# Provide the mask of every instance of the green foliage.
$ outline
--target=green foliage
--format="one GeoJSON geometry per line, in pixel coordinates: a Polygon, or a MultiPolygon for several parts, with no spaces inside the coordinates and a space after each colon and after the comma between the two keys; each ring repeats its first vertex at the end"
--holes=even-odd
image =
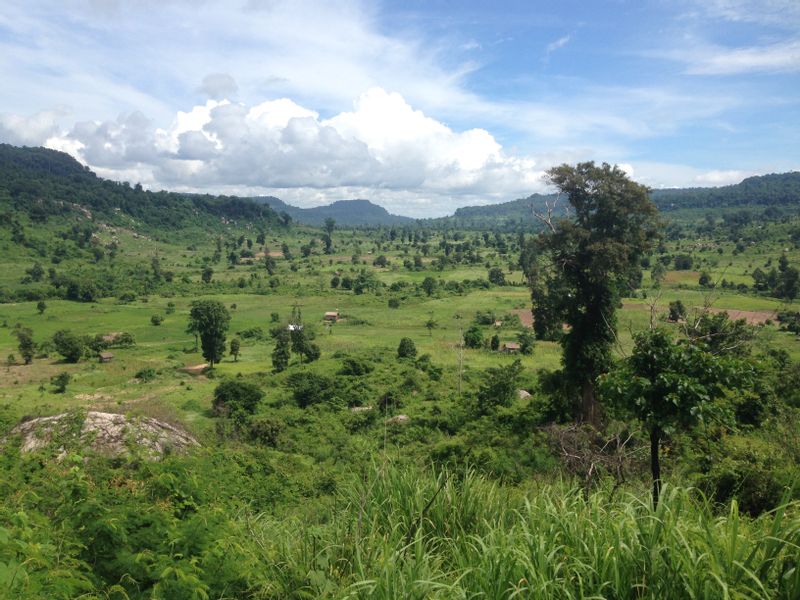
{"type": "Polygon", "coordinates": [[[500,286],[506,285],[505,275],[502,269],[498,267],[492,267],[488,272],[488,279],[491,283],[495,285],[500,286]]]}
{"type": "Polygon", "coordinates": [[[54,389],[53,388],[54,393],[64,393],[68,384],[70,383],[71,379],[71,375],[66,372],[62,372],[58,374],[53,376],[52,375],[50,382],[54,389]]]}
{"type": "Polygon", "coordinates": [[[669,302],[669,309],[668,320],[673,322],[677,322],[685,319],[687,315],[686,308],[683,303],[680,299],[669,302]]]}
{"type": "Polygon", "coordinates": [[[464,343],[466,347],[474,349],[482,348],[483,342],[483,333],[481,329],[477,324],[472,324],[464,334],[464,343]]]}
{"type": "Polygon", "coordinates": [[[475,415],[482,415],[490,413],[500,407],[510,406],[516,394],[519,384],[519,380],[523,370],[520,360],[518,359],[511,364],[487,369],[477,395],[476,401],[470,411],[475,415]]]}
{"type": "Polygon", "coordinates": [[[335,405],[339,404],[338,392],[338,388],[334,379],[311,372],[297,372],[289,376],[286,381],[286,385],[292,391],[294,400],[300,408],[306,408],[313,405],[322,404],[335,405]]]}
{"type": "Polygon", "coordinates": [[[234,358],[235,361],[238,361],[239,353],[240,355],[241,341],[237,338],[233,338],[230,342],[230,353],[234,358]]]}
{"type": "Polygon", "coordinates": [[[203,356],[212,366],[221,360],[225,350],[226,335],[230,321],[230,315],[222,302],[210,300],[193,301],[191,305],[188,329],[196,332],[199,337],[203,356]]]}
{"type": "Polygon", "coordinates": [[[160,326],[164,319],[163,315],[157,314],[153,314],[155,315],[152,315],[150,320],[152,325],[155,326],[160,326]]]}
{"type": "Polygon", "coordinates": [[[416,347],[414,343],[410,338],[405,337],[401,339],[398,347],[397,354],[398,358],[412,358],[416,357],[417,352],[416,347]]]}
{"type": "Polygon", "coordinates": [[[20,354],[26,365],[31,364],[36,352],[36,345],[33,339],[33,331],[29,328],[22,327],[15,330],[13,334],[17,337],[18,343],[18,347],[20,354]]]}
{"type": "Polygon", "coordinates": [[[58,330],[53,337],[53,343],[57,352],[62,355],[65,361],[71,363],[77,363],[84,354],[84,342],[82,338],[69,330],[58,330]]]}
{"type": "Polygon", "coordinates": [[[247,381],[233,380],[226,380],[218,385],[214,391],[214,396],[212,404],[213,412],[218,416],[229,416],[241,412],[249,414],[253,414],[264,395],[263,391],[256,385],[247,381]]]}
{"type": "Polygon", "coordinates": [[[341,375],[361,377],[370,373],[374,370],[374,366],[366,360],[355,357],[345,357],[342,362],[342,367],[339,372],[341,375]]]}
{"type": "Polygon", "coordinates": [[[543,320],[552,328],[562,319],[572,327],[562,338],[564,367],[569,377],[582,384],[582,419],[595,424],[600,418],[594,392],[594,382],[598,375],[607,371],[611,364],[611,348],[616,336],[616,309],[621,295],[631,287],[631,280],[641,278],[640,259],[649,252],[658,233],[655,207],[649,198],[647,189],[629,179],[620,168],[604,164],[599,167],[591,162],[572,167],[565,165],[551,169],[548,174],[551,183],[567,196],[575,215],[573,219],[551,222],[552,230],[537,239],[537,255],[544,254],[550,258],[547,267],[529,269],[534,301],[534,321],[543,320]]]}
{"type": "Polygon", "coordinates": [[[271,355],[273,368],[274,372],[283,372],[288,366],[291,354],[290,353],[290,345],[291,341],[289,332],[282,327],[277,334],[276,338],[276,344],[271,355]]]}
{"type": "Polygon", "coordinates": [[[144,383],[152,381],[157,377],[157,371],[151,367],[147,367],[140,370],[135,374],[135,378],[144,383]]]}

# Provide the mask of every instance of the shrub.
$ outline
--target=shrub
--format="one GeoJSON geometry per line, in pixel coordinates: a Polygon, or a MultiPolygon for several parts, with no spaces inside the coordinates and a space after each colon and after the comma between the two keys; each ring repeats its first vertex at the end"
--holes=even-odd
{"type": "Polygon", "coordinates": [[[264,395],[261,389],[255,384],[243,381],[233,380],[229,380],[221,383],[215,388],[212,406],[215,415],[220,416],[226,416],[236,412],[241,412],[253,414],[258,404],[262,399],[264,395]]]}
{"type": "Polygon", "coordinates": [[[150,367],[148,367],[138,371],[135,375],[135,378],[143,382],[147,382],[151,381],[156,378],[157,374],[156,370],[150,367]]]}
{"type": "Polygon", "coordinates": [[[368,361],[353,357],[347,357],[343,359],[343,365],[340,374],[350,376],[362,376],[371,372],[374,368],[368,361]]]}
{"type": "Polygon", "coordinates": [[[331,403],[338,404],[339,400],[337,394],[337,386],[335,381],[328,377],[309,372],[298,372],[291,375],[287,378],[286,385],[293,391],[293,398],[298,405],[302,408],[317,404],[326,403],[331,403]]]}
{"type": "Polygon", "coordinates": [[[475,349],[481,347],[483,343],[483,334],[480,328],[474,323],[464,334],[464,342],[466,347],[475,349]]]}
{"type": "Polygon", "coordinates": [[[163,315],[155,314],[153,315],[152,315],[150,320],[152,325],[155,326],[160,326],[164,319],[163,315]]]}
{"type": "Polygon", "coordinates": [[[68,330],[58,330],[53,337],[53,341],[56,351],[63,356],[66,362],[74,363],[78,362],[83,355],[84,351],[84,342],[80,337],[68,330]]]}
{"type": "Polygon", "coordinates": [[[71,376],[68,372],[63,372],[50,378],[51,383],[54,387],[54,393],[64,393],[68,384],[71,380],[71,376]]]}
{"type": "Polygon", "coordinates": [[[401,339],[398,347],[397,354],[398,358],[415,358],[417,351],[414,342],[409,338],[405,337],[401,339]]]}
{"type": "Polygon", "coordinates": [[[388,301],[388,307],[392,309],[396,309],[400,307],[400,302],[398,298],[390,298],[388,301]]]}
{"type": "Polygon", "coordinates": [[[249,435],[252,440],[269,447],[276,447],[278,443],[280,435],[285,426],[282,420],[272,417],[260,416],[250,420],[248,429],[249,435]]]}

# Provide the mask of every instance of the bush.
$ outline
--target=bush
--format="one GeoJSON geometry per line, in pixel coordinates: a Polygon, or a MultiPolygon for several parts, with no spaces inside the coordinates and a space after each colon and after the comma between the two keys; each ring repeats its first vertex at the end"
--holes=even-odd
{"type": "Polygon", "coordinates": [[[337,394],[338,389],[336,383],[333,379],[310,372],[299,372],[291,374],[287,379],[286,385],[293,391],[293,398],[299,407],[304,408],[312,405],[326,403],[340,404],[337,394]]]}
{"type": "Polygon", "coordinates": [[[261,389],[254,384],[248,382],[235,380],[230,380],[221,383],[215,388],[212,406],[215,415],[220,416],[226,416],[238,412],[253,414],[258,404],[262,399],[264,395],[261,389]]]}
{"type": "Polygon", "coordinates": [[[150,320],[152,325],[155,326],[160,326],[164,319],[163,315],[155,314],[153,315],[152,315],[150,320]]]}
{"type": "Polygon", "coordinates": [[[261,416],[253,418],[249,423],[248,432],[251,439],[259,443],[273,448],[277,446],[281,432],[283,431],[285,426],[282,420],[272,417],[261,416]]]}
{"type": "Polygon", "coordinates": [[[464,342],[466,347],[475,349],[481,347],[483,343],[483,334],[480,328],[476,325],[472,325],[464,334],[464,342]]]}
{"type": "Polygon", "coordinates": [[[392,309],[396,309],[400,307],[400,302],[398,298],[390,298],[388,301],[388,307],[392,309]]]}
{"type": "Polygon", "coordinates": [[[343,359],[343,365],[340,374],[350,376],[362,376],[371,372],[375,368],[367,361],[362,359],[351,357],[347,357],[343,359]]]}
{"type": "Polygon", "coordinates": [[[785,490],[791,487],[795,467],[779,447],[759,439],[741,436],[732,436],[718,443],[715,449],[717,456],[705,474],[701,476],[697,484],[699,489],[715,502],[726,504],[735,498],[739,505],[740,510],[754,516],[775,508],[780,502],[785,490]]]}
{"type": "Polygon", "coordinates": [[[142,382],[147,382],[151,381],[156,378],[157,374],[156,370],[150,367],[142,369],[135,374],[135,378],[140,380],[142,382]]]}
{"type": "Polygon", "coordinates": [[[71,380],[71,376],[68,372],[63,372],[50,378],[51,383],[54,387],[54,393],[64,393],[68,384],[71,380]]]}
{"type": "Polygon", "coordinates": [[[77,363],[83,355],[84,351],[84,342],[80,337],[68,330],[60,330],[54,334],[53,341],[56,351],[63,356],[66,362],[77,363]]]}
{"type": "Polygon", "coordinates": [[[405,337],[401,339],[398,347],[397,354],[398,358],[413,358],[416,356],[417,352],[414,342],[409,338],[405,337]]]}

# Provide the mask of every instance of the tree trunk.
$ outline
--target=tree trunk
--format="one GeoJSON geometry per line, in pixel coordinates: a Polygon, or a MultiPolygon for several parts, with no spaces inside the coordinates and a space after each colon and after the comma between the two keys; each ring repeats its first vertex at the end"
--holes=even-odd
{"type": "Polygon", "coordinates": [[[656,509],[658,505],[661,488],[659,449],[661,434],[659,426],[652,426],[650,433],[650,454],[651,470],[653,482],[653,508],[656,509]]]}
{"type": "Polygon", "coordinates": [[[599,405],[596,398],[594,385],[590,380],[585,380],[582,385],[581,422],[597,427],[600,421],[600,412],[599,405]]]}

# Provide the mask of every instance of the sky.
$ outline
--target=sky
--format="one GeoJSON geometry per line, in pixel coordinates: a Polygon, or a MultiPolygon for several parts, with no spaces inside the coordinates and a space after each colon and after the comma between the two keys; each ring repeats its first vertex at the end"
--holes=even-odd
{"type": "Polygon", "coordinates": [[[757,174],[800,170],[800,0],[415,1],[303,0],[3,0],[0,10],[0,142],[31,146],[42,145],[70,153],[103,177],[143,184],[146,188],[244,195],[273,195],[303,208],[351,198],[367,198],[398,214],[419,217],[446,215],[461,206],[503,202],[549,190],[543,175],[552,166],[589,160],[619,164],[633,179],[654,188],[723,185],[757,174]]]}

